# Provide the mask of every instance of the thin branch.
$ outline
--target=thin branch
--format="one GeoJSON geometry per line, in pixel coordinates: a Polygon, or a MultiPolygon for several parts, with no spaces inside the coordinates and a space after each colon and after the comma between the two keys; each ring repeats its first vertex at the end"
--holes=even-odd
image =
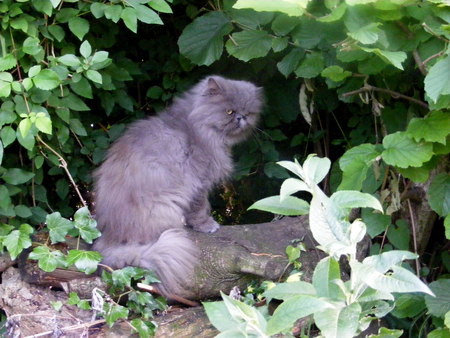
{"type": "MultiPolygon", "coordinates": [[[[416,229],[416,225],[415,218],[411,205],[410,199],[408,199],[407,202],[410,216],[411,222],[413,239],[414,251],[417,255],[417,248],[418,248],[417,244],[416,229]]],[[[420,266],[418,258],[415,259],[416,270],[416,274],[419,279],[420,277],[420,266]]]]}
{"type": "Polygon", "coordinates": [[[357,90],[351,91],[343,94],[343,97],[345,97],[362,93],[367,92],[374,91],[383,93],[388,94],[395,98],[401,98],[409,101],[419,105],[426,109],[428,109],[428,104],[420,100],[402,94],[388,89],[376,87],[375,87],[368,84],[361,88],[357,90]]]}
{"type": "Polygon", "coordinates": [[[40,143],[41,143],[49,150],[59,158],[57,159],[61,162],[60,167],[62,167],[66,173],[79,198],[84,207],[88,207],[86,202],[82,196],[73,178],[68,169],[68,167],[67,163],[63,157],[55,150],[45,142],[42,139],[38,134],[36,137],[40,143]]]}
{"type": "MultiPolygon", "coordinates": [[[[183,304],[193,307],[194,307],[201,305],[197,302],[189,300],[177,295],[169,294],[168,297],[169,298],[183,304]]],[[[139,289],[144,290],[153,294],[160,294],[159,289],[158,291],[156,287],[142,283],[138,283],[136,284],[139,289]]]]}
{"type": "Polygon", "coordinates": [[[437,53],[433,55],[432,55],[423,61],[422,64],[425,65],[430,61],[443,55],[444,53],[444,51],[440,51],[442,52],[437,53]]]}
{"type": "MultiPolygon", "coordinates": [[[[61,329],[64,332],[77,330],[82,329],[89,329],[90,327],[105,323],[106,321],[105,319],[101,319],[91,322],[87,323],[83,323],[65,327],[61,329]]],[[[54,334],[54,330],[49,330],[51,331],[42,332],[38,334],[27,336],[24,338],[30,338],[41,337],[54,334]]]]}
{"type": "Polygon", "coordinates": [[[419,54],[417,50],[414,50],[412,54],[416,64],[418,67],[421,73],[425,76],[427,75],[427,71],[425,67],[425,62],[422,62],[419,54]]]}

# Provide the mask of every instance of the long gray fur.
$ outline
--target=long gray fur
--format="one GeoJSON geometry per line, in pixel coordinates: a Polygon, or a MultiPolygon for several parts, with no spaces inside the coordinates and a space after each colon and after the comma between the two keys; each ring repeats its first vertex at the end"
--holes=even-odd
{"type": "Polygon", "coordinates": [[[141,120],[131,124],[126,132],[110,148],[103,164],[94,172],[95,214],[102,236],[94,243],[94,249],[102,253],[104,257],[104,263],[114,268],[119,268],[129,265],[138,266],[154,270],[163,283],[159,287],[164,295],[175,294],[191,275],[198,260],[198,251],[194,243],[186,236],[185,224],[200,232],[215,232],[219,226],[210,215],[208,194],[214,186],[228,178],[232,171],[231,146],[247,137],[257,123],[262,105],[262,91],[250,82],[230,80],[217,76],[210,76],[199,83],[178,99],[167,109],[157,116],[141,120]]]}

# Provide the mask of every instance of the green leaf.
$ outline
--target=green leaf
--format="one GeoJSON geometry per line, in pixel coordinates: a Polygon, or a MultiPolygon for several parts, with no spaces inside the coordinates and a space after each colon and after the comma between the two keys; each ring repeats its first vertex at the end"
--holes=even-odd
{"type": "Polygon", "coordinates": [[[6,54],[5,56],[1,57],[0,58],[0,71],[3,71],[8,70],[16,66],[17,61],[13,54],[6,54]]]}
{"type": "Polygon", "coordinates": [[[444,217],[450,214],[450,174],[442,173],[435,176],[430,186],[428,193],[429,203],[432,209],[442,217],[444,217]]]}
{"type": "Polygon", "coordinates": [[[38,130],[44,133],[52,135],[52,123],[51,119],[47,116],[43,115],[45,116],[37,116],[36,119],[35,124],[38,130]]]}
{"type": "Polygon", "coordinates": [[[32,122],[31,122],[30,118],[27,117],[20,121],[18,128],[22,136],[23,137],[25,138],[28,134],[32,126],[32,122]]]}
{"type": "Polygon", "coordinates": [[[230,33],[232,29],[232,25],[230,21],[222,12],[217,11],[213,11],[198,18],[185,27],[178,41],[178,45],[180,49],[180,53],[189,59],[194,63],[198,65],[210,65],[221,57],[223,49],[223,38],[226,34],[230,33]]]}
{"type": "Polygon", "coordinates": [[[438,111],[432,111],[430,115],[424,118],[413,118],[408,125],[407,134],[410,135],[418,142],[422,140],[430,142],[438,142],[445,145],[446,143],[446,139],[449,134],[450,128],[450,113],[446,112],[438,111]]]}
{"type": "Polygon", "coordinates": [[[18,230],[14,230],[7,235],[3,240],[3,245],[7,248],[12,260],[16,259],[19,254],[25,249],[31,246],[32,242],[31,243],[30,235],[34,230],[30,225],[26,224],[22,224],[18,230]]]}
{"type": "MultiPolygon", "coordinates": [[[[151,7],[157,11],[163,13],[173,13],[171,7],[163,0],[153,0],[149,2],[150,7],[151,7]]],[[[171,2],[170,0],[169,2],[171,2]]]]}
{"type": "Polygon", "coordinates": [[[9,190],[7,189],[5,185],[0,185],[0,209],[8,209],[11,205],[11,199],[9,194],[9,190]]]}
{"type": "MultiPolygon", "coordinates": [[[[155,328],[153,327],[149,327],[149,326],[146,322],[139,318],[136,318],[131,321],[131,324],[133,327],[142,338],[147,337],[154,336],[155,332],[155,328]]],[[[154,2],[154,1],[155,0],[151,1],[154,2]]]]}
{"type": "Polygon", "coordinates": [[[32,214],[31,209],[24,205],[16,205],[14,208],[14,210],[16,214],[16,216],[18,216],[22,218],[28,218],[32,216],[32,214]]]}
{"type": "Polygon", "coordinates": [[[3,159],[4,149],[2,142],[0,140],[0,166],[1,164],[3,159]]]}
{"type": "Polygon", "coordinates": [[[375,237],[383,232],[388,228],[391,223],[391,216],[373,212],[373,210],[364,208],[361,213],[362,218],[367,227],[367,232],[371,238],[375,238],[375,237]]]}
{"type": "Polygon", "coordinates": [[[59,267],[63,268],[66,267],[66,264],[64,256],[59,250],[51,250],[46,246],[41,246],[35,247],[29,255],[29,259],[38,260],[38,267],[47,272],[51,272],[55,270],[55,269],[59,267]]]}
{"type": "Polygon", "coordinates": [[[229,314],[226,306],[223,301],[221,302],[201,302],[204,308],[209,320],[218,330],[223,332],[236,325],[236,323],[229,314]]]}
{"type": "Polygon", "coordinates": [[[261,57],[266,56],[270,49],[271,49],[272,39],[269,34],[265,31],[261,30],[244,30],[244,31],[233,33],[231,38],[227,41],[226,46],[228,53],[241,60],[246,62],[252,59],[261,57]]]}
{"type": "MultiPolygon", "coordinates": [[[[75,111],[89,111],[90,109],[79,97],[73,94],[71,94],[63,99],[62,100],[63,106],[75,111]]],[[[79,135],[82,136],[87,136],[85,135],[79,135]]]]}
{"type": "Polygon", "coordinates": [[[322,53],[317,52],[313,52],[306,55],[305,59],[301,62],[300,66],[295,70],[295,74],[299,77],[306,78],[312,78],[318,76],[322,71],[325,65],[325,62],[322,53]]]}
{"type": "Polygon", "coordinates": [[[419,143],[415,141],[405,132],[396,132],[396,133],[385,136],[383,140],[383,145],[385,149],[381,155],[383,159],[387,164],[397,166],[401,168],[406,168],[410,166],[417,167],[421,166],[425,162],[429,161],[433,155],[433,148],[431,143],[419,143]]]}
{"type": "Polygon", "coordinates": [[[391,225],[388,230],[386,235],[389,241],[396,249],[403,250],[409,250],[410,230],[409,231],[410,225],[404,220],[399,219],[395,225],[391,225]]]}
{"type": "Polygon", "coordinates": [[[309,204],[305,201],[293,196],[287,196],[281,201],[279,195],[273,196],[262,199],[252,204],[248,209],[249,210],[255,209],[270,212],[277,214],[290,216],[307,214],[309,211],[309,204]]]}
{"type": "Polygon", "coordinates": [[[73,54],[66,54],[58,58],[58,61],[67,66],[75,68],[80,66],[81,64],[81,63],[78,57],[73,54]]]}
{"type": "Polygon", "coordinates": [[[40,89],[45,90],[50,90],[56,88],[61,82],[57,73],[50,69],[44,69],[35,76],[32,80],[35,86],[40,89]]]}
{"type": "Polygon", "coordinates": [[[109,6],[106,4],[105,3],[93,2],[90,7],[92,13],[95,18],[98,19],[104,16],[105,15],[105,11],[109,6]]]}
{"type": "Polygon", "coordinates": [[[86,77],[92,81],[99,84],[102,84],[102,76],[98,71],[89,69],[89,70],[86,71],[86,77]]]}
{"type": "Polygon", "coordinates": [[[128,7],[122,10],[121,17],[125,24],[132,32],[137,33],[137,14],[136,9],[128,7]]]}
{"type": "Polygon", "coordinates": [[[120,20],[123,7],[119,5],[107,5],[104,11],[105,16],[107,19],[111,19],[114,23],[116,23],[120,20]]]}
{"type": "Polygon", "coordinates": [[[281,73],[286,77],[294,71],[298,66],[305,53],[302,49],[298,48],[294,48],[296,49],[292,49],[289,53],[285,55],[281,61],[277,63],[277,67],[280,72],[281,73]]]}
{"type": "Polygon", "coordinates": [[[97,223],[92,217],[87,207],[79,208],[74,215],[74,225],[79,231],[80,235],[87,243],[91,244],[94,239],[100,237],[100,232],[96,227],[97,223]]]}
{"type": "Polygon", "coordinates": [[[430,98],[435,104],[441,95],[450,94],[450,57],[447,56],[436,63],[431,68],[426,76],[424,81],[425,87],[425,91],[429,98],[430,98]]]}
{"type": "Polygon", "coordinates": [[[314,313],[321,312],[328,308],[332,308],[333,306],[327,302],[314,296],[306,295],[297,295],[299,296],[294,296],[286,300],[279,306],[278,306],[270,320],[268,321],[267,328],[267,334],[272,335],[291,329],[297,319],[305,317],[314,313]]]}
{"type": "Polygon", "coordinates": [[[69,250],[68,255],[66,260],[67,260],[68,265],[75,265],[78,270],[83,272],[87,274],[90,274],[96,271],[98,264],[103,258],[101,254],[97,252],[93,251],[75,250],[69,250]]]}
{"type": "Polygon", "coordinates": [[[115,322],[119,319],[127,319],[128,317],[129,309],[120,305],[114,305],[111,305],[110,310],[106,312],[105,317],[106,322],[110,328],[111,327],[112,327],[115,322]]]}
{"type": "Polygon", "coordinates": [[[105,51],[97,51],[99,52],[95,52],[91,60],[92,64],[101,63],[105,62],[108,59],[109,53],[105,51]]]}
{"type": "Polygon", "coordinates": [[[48,30],[53,37],[59,42],[63,41],[63,40],[65,36],[65,32],[63,28],[61,26],[57,25],[50,25],[49,27],[48,25],[48,30]]]}
{"type": "Polygon", "coordinates": [[[58,211],[53,213],[46,216],[46,223],[49,230],[49,233],[52,244],[59,242],[65,242],[66,238],[65,237],[71,229],[75,228],[73,224],[70,220],[64,219],[58,211]]]}
{"type": "MultiPolygon", "coordinates": [[[[70,88],[77,94],[83,97],[93,99],[92,88],[89,82],[86,78],[82,77],[78,82],[71,82],[70,84],[70,88]]],[[[68,122],[70,118],[69,116],[65,115],[63,121],[68,122]]],[[[64,111],[64,113],[70,113],[70,111],[68,110],[64,110],[66,111],[59,109],[60,112],[64,111]]]]}
{"type": "Polygon", "coordinates": [[[278,284],[274,287],[264,292],[264,296],[267,298],[272,299],[288,300],[292,297],[302,295],[309,295],[314,296],[316,295],[316,291],[313,285],[309,283],[302,281],[298,281],[294,282],[287,282],[278,284]]]}
{"type": "Polygon", "coordinates": [[[283,201],[285,197],[293,194],[299,191],[310,191],[310,190],[306,184],[302,181],[298,179],[292,178],[287,178],[282,184],[280,190],[280,197],[281,201],[283,201]]]}
{"type": "Polygon", "coordinates": [[[355,302],[345,306],[337,306],[333,308],[324,309],[323,311],[318,311],[314,313],[314,321],[324,337],[355,337],[359,326],[360,315],[362,311],[361,304],[355,302]]]}
{"type": "MultiPolygon", "coordinates": [[[[147,24],[157,24],[162,25],[163,23],[161,19],[158,14],[151,9],[143,5],[139,5],[135,7],[135,8],[138,20],[147,24]]],[[[152,0],[149,4],[150,4],[150,7],[154,2],[156,0],[152,0]]],[[[170,10],[170,8],[171,7],[166,4],[169,8],[170,10]]],[[[161,2],[165,3],[164,1],[161,2]]]]}
{"type": "Polygon", "coordinates": [[[40,45],[40,40],[34,37],[28,37],[23,43],[22,48],[23,52],[34,56],[41,52],[43,50],[41,46],[40,45]]]}
{"type": "Polygon", "coordinates": [[[352,75],[352,72],[344,70],[342,67],[335,65],[326,68],[321,72],[321,76],[324,77],[331,79],[333,81],[338,82],[342,81],[348,77],[352,75]]]}
{"type": "Polygon", "coordinates": [[[35,176],[35,174],[31,172],[29,172],[19,168],[10,168],[0,177],[6,182],[13,185],[17,185],[25,183],[35,176]]]}
{"type": "Polygon", "coordinates": [[[87,20],[77,16],[76,16],[69,19],[68,24],[70,31],[81,41],[82,41],[84,37],[89,31],[90,26],[88,21],[87,20]]]}
{"type": "Polygon", "coordinates": [[[19,130],[17,130],[16,133],[16,137],[19,143],[26,149],[32,151],[34,147],[35,143],[35,139],[32,133],[28,133],[24,138],[19,130]]]}
{"type": "Polygon", "coordinates": [[[83,57],[87,59],[91,54],[92,52],[92,48],[89,42],[86,39],[80,46],[80,53],[83,57]]]}
{"type": "Polygon", "coordinates": [[[342,293],[338,285],[333,282],[335,280],[339,280],[341,279],[339,263],[331,257],[326,257],[319,262],[314,270],[312,281],[314,287],[317,293],[317,297],[324,297],[329,298],[335,300],[339,300],[342,293]]]}
{"type": "Polygon", "coordinates": [[[304,0],[279,0],[275,1],[271,0],[238,0],[232,7],[238,9],[246,8],[250,8],[258,11],[281,12],[287,14],[291,16],[302,16],[307,6],[308,1],[304,0]]]}
{"type": "Polygon", "coordinates": [[[63,305],[64,304],[60,301],[50,301],[50,303],[55,310],[59,312],[61,309],[63,305]]]}
{"type": "Polygon", "coordinates": [[[124,267],[126,268],[118,269],[113,271],[111,277],[112,277],[113,285],[121,289],[123,289],[127,286],[131,286],[132,278],[139,274],[143,274],[142,269],[138,269],[134,267],[124,267]]]}
{"type": "Polygon", "coordinates": [[[364,26],[358,28],[357,30],[351,31],[347,34],[354,39],[362,43],[363,44],[371,44],[375,43],[378,39],[378,35],[382,32],[380,28],[377,27],[381,24],[372,22],[364,26]]]}
{"type": "MultiPolygon", "coordinates": [[[[447,215],[444,220],[445,234],[446,237],[449,241],[450,239],[450,215],[447,215]]],[[[447,267],[447,271],[449,270],[447,267]]]]}
{"type": "Polygon", "coordinates": [[[440,279],[429,284],[430,288],[436,296],[434,297],[427,295],[425,296],[425,300],[429,313],[434,316],[444,318],[445,314],[450,310],[450,279],[440,279]]]}
{"type": "Polygon", "coordinates": [[[360,47],[361,49],[362,50],[369,53],[373,53],[380,57],[382,60],[389,64],[391,64],[397,68],[401,70],[403,70],[402,62],[406,60],[407,56],[408,55],[404,52],[395,52],[391,51],[381,50],[377,48],[366,48],[360,47]]]}
{"type": "Polygon", "coordinates": [[[355,208],[371,208],[383,212],[383,209],[378,199],[369,194],[356,191],[339,190],[341,191],[336,192],[330,197],[333,202],[340,208],[350,209],[355,208]]]}

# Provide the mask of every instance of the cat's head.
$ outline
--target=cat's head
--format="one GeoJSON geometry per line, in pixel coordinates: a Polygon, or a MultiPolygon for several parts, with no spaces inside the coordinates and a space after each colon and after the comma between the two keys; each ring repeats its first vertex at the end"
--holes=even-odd
{"type": "Polygon", "coordinates": [[[195,103],[193,109],[189,115],[190,120],[203,129],[214,132],[224,139],[228,144],[234,144],[246,138],[251,132],[258,122],[263,103],[263,96],[262,89],[249,82],[245,81],[230,80],[219,76],[209,76],[198,84],[193,91],[195,98],[195,103]]]}

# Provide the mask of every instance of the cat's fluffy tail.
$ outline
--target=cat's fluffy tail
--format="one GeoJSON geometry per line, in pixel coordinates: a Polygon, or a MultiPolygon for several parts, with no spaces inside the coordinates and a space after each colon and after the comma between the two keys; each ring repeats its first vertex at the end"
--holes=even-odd
{"type": "Polygon", "coordinates": [[[179,294],[178,290],[183,290],[183,287],[193,274],[195,266],[198,261],[198,249],[195,245],[188,237],[187,232],[183,229],[175,228],[164,231],[156,242],[152,244],[120,244],[112,246],[104,242],[99,238],[94,244],[93,249],[100,252],[104,257],[103,263],[114,268],[121,268],[125,266],[137,266],[154,271],[162,282],[156,285],[163,295],[167,296],[179,294]]]}

